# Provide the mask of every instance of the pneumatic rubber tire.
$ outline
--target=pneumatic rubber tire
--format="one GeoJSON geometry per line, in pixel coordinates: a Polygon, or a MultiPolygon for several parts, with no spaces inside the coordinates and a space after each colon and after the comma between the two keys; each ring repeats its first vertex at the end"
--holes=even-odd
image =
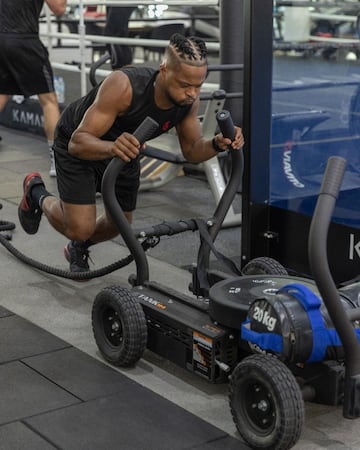
{"type": "Polygon", "coordinates": [[[116,366],[127,367],[135,365],[142,356],[146,348],[147,338],[147,328],[145,315],[141,305],[131,294],[131,292],[127,289],[116,286],[103,288],[96,297],[93,304],[92,313],[92,325],[94,337],[98,347],[104,359],[116,366]]]}
{"type": "Polygon", "coordinates": [[[259,257],[251,260],[242,268],[242,273],[245,275],[288,275],[287,270],[276,260],[272,258],[268,257],[259,257]]]}
{"type": "Polygon", "coordinates": [[[254,449],[281,450],[287,450],[294,446],[300,436],[304,421],[304,403],[300,387],[291,371],[276,357],[268,355],[252,355],[243,359],[235,368],[230,378],[229,389],[229,397],[231,412],[238,431],[244,440],[254,449]]]}

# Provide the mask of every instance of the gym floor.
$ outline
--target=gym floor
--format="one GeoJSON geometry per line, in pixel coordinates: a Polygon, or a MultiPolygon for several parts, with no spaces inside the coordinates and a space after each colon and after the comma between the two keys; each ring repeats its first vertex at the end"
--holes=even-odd
{"type": "MultiPolygon", "coordinates": [[[[246,449],[235,430],[227,403],[227,385],[212,385],[195,375],[177,367],[148,351],[135,368],[125,370],[109,367],[101,358],[93,338],[91,327],[91,307],[96,294],[104,287],[112,285],[128,286],[127,277],[135,271],[133,264],[103,277],[82,283],[56,277],[36,270],[18,260],[2,246],[0,253],[2,264],[0,312],[0,397],[0,448],[9,449],[118,449],[140,450],[181,449],[246,449]]],[[[56,194],[56,181],[48,177],[48,159],[46,142],[43,137],[0,127],[0,197],[3,207],[0,220],[16,223],[12,243],[17,249],[34,259],[58,268],[67,269],[62,250],[67,241],[51,229],[46,220],[42,220],[38,234],[31,236],[25,234],[18,223],[17,206],[21,197],[23,178],[28,171],[37,170],[41,172],[48,188],[56,194]]],[[[209,187],[203,178],[186,175],[175,179],[162,188],[152,192],[141,192],[134,225],[139,227],[179,218],[209,217],[214,204],[209,187]]],[[[306,407],[306,421],[302,436],[295,449],[359,449],[358,422],[343,419],[341,408],[308,403],[306,407]]],[[[198,233],[188,232],[181,235],[165,238],[149,253],[150,277],[187,294],[190,275],[185,268],[195,261],[198,233]]],[[[91,255],[96,269],[127,256],[127,250],[119,239],[93,247],[91,255]]],[[[239,249],[241,227],[221,230],[217,246],[224,253],[230,248],[234,258],[239,249]]],[[[98,206],[101,211],[103,201],[99,197],[98,206]]]]}
{"type": "MultiPolygon", "coordinates": [[[[91,307],[96,294],[104,287],[112,285],[128,286],[128,277],[135,269],[133,264],[103,277],[80,283],[43,273],[21,262],[1,246],[0,311],[0,447],[7,450],[31,449],[122,449],[127,450],[196,449],[200,450],[247,449],[236,432],[229,409],[226,384],[212,385],[200,378],[147,351],[136,367],[124,370],[108,366],[100,356],[91,331],[91,307]]],[[[34,169],[42,173],[48,189],[56,193],[56,179],[49,178],[47,146],[43,137],[0,126],[0,200],[3,206],[0,215],[0,220],[16,223],[11,242],[17,249],[34,259],[58,268],[67,269],[62,250],[67,241],[51,229],[46,220],[42,220],[38,234],[30,237],[23,232],[17,218],[17,206],[21,198],[23,177],[34,169]]],[[[136,228],[179,218],[210,217],[215,205],[209,186],[201,174],[180,176],[158,190],[140,193],[134,224],[136,228]]],[[[338,450],[359,450],[358,421],[344,420],[341,408],[307,403],[305,428],[295,450],[331,449],[338,450]]],[[[187,232],[181,235],[162,239],[159,245],[149,252],[150,278],[187,294],[190,275],[186,268],[197,259],[198,233],[187,232]]],[[[93,247],[91,254],[96,269],[125,257],[129,253],[119,239],[93,247]]],[[[240,251],[240,226],[222,230],[216,243],[219,250],[236,261],[240,251]]],[[[98,207],[102,211],[102,200],[99,196],[98,207]]]]}

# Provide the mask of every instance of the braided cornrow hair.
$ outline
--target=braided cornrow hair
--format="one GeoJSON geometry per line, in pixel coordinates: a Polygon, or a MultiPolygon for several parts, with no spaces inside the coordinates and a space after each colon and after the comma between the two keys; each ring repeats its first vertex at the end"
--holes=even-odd
{"type": "Polygon", "coordinates": [[[169,56],[171,55],[181,62],[190,65],[198,66],[202,66],[207,64],[207,50],[205,42],[201,39],[194,36],[186,37],[178,33],[176,33],[171,36],[170,40],[169,45],[166,50],[166,54],[169,56]]]}

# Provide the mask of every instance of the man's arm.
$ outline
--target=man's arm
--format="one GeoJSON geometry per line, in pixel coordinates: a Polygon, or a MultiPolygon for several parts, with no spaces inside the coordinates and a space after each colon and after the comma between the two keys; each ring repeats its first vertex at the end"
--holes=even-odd
{"type": "MultiPolygon", "coordinates": [[[[219,153],[213,148],[212,139],[205,139],[202,135],[200,122],[197,116],[198,111],[199,99],[194,104],[190,112],[181,122],[177,127],[177,131],[182,152],[187,161],[196,163],[205,161],[217,155],[219,153]]],[[[221,133],[216,135],[215,139],[217,147],[225,151],[230,144],[233,149],[240,149],[244,144],[244,140],[241,129],[239,127],[235,127],[235,138],[231,143],[231,140],[223,137],[221,133]]]]}
{"type": "Polygon", "coordinates": [[[100,139],[111,127],[118,116],[125,113],[130,105],[132,97],[132,90],[130,82],[127,76],[122,71],[117,71],[110,74],[104,81],[100,87],[94,102],[88,109],[84,115],[82,120],[77,129],[73,133],[68,148],[70,154],[79,158],[89,160],[99,160],[111,158],[117,156],[126,161],[135,158],[139,152],[140,144],[132,134],[127,133],[123,133],[114,141],[108,141],[100,139]]]}
{"type": "Polygon", "coordinates": [[[64,14],[65,13],[66,5],[67,0],[45,0],[46,3],[50,9],[56,16],[60,16],[64,14]]]}

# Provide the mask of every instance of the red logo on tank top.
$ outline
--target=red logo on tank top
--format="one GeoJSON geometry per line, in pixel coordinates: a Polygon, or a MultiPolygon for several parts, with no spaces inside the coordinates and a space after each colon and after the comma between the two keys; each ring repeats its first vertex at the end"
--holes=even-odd
{"type": "Polygon", "coordinates": [[[162,131],[167,131],[169,129],[170,125],[170,121],[166,121],[163,125],[162,127],[162,131]]]}

